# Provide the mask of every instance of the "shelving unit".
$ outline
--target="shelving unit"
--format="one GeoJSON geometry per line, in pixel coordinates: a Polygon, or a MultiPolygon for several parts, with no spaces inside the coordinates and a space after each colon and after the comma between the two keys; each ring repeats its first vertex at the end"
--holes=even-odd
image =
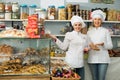
{"type": "MultiPolygon", "coordinates": [[[[9,22],[14,21],[27,21],[27,19],[0,19],[0,21],[11,21],[9,22]]],[[[70,20],[45,20],[45,22],[70,22],[70,20]]],[[[105,21],[102,23],[120,23],[120,21],[105,21]]],[[[92,22],[92,20],[84,20],[84,22],[92,22]]]]}
{"type": "MultiPolygon", "coordinates": [[[[45,20],[45,22],[46,26],[45,24],[46,29],[50,30],[52,33],[50,34],[53,34],[57,36],[58,38],[62,38],[62,39],[66,36],[64,34],[60,34],[60,30],[61,28],[62,30],[63,26],[64,28],[66,23],[70,23],[70,20],[45,20]]],[[[11,24],[12,26],[17,23],[22,23],[23,21],[27,21],[27,19],[6,19],[8,20],[4,19],[0,19],[1,22],[5,22],[11,24]]],[[[115,45],[117,44],[116,41],[119,40],[120,36],[120,35],[111,35],[111,36],[114,40],[113,39],[114,45],[116,47],[115,45]]],[[[106,24],[110,24],[108,25],[115,24],[120,24],[120,21],[105,21],[102,23],[106,24]]],[[[90,20],[84,20],[85,23],[89,26],[90,25],[92,21],[90,20]]],[[[4,30],[4,29],[3,28],[3,30],[4,30]]]]}

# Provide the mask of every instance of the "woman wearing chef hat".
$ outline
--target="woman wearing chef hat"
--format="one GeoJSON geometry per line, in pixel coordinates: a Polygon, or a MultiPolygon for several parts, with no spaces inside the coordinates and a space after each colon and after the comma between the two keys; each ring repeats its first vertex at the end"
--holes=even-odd
{"type": "Polygon", "coordinates": [[[85,35],[81,33],[81,29],[85,27],[85,24],[80,16],[73,16],[71,19],[71,23],[73,27],[73,31],[71,32],[67,32],[65,35],[64,41],[62,42],[57,38],[53,35],[50,35],[52,39],[53,38],[55,41],[55,42],[59,47],[60,48],[63,50],[66,50],[66,54],[65,59],[66,62],[70,67],[75,69],[76,73],[78,73],[81,77],[81,79],[79,80],[84,80],[84,63],[83,54],[84,50],[87,50],[87,48],[85,48],[87,44],[85,43],[87,43],[87,39],[86,35],[85,35]]]}
{"type": "Polygon", "coordinates": [[[92,12],[91,16],[93,23],[93,28],[88,31],[87,33],[89,40],[89,44],[90,48],[91,48],[89,52],[88,63],[92,74],[92,78],[94,78],[91,80],[105,80],[105,76],[107,71],[108,65],[110,62],[110,58],[108,53],[108,49],[112,49],[113,47],[111,38],[110,34],[108,30],[102,26],[102,22],[104,21],[106,16],[104,12],[100,10],[96,10],[92,12]]]}

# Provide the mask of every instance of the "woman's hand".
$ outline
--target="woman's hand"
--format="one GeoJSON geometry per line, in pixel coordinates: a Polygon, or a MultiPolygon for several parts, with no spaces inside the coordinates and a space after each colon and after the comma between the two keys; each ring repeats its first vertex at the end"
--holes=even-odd
{"type": "Polygon", "coordinates": [[[49,37],[53,39],[55,42],[57,39],[57,37],[55,35],[49,34],[49,37]]]}
{"type": "Polygon", "coordinates": [[[100,50],[98,46],[99,45],[93,44],[95,43],[90,43],[90,45],[89,45],[91,49],[98,51],[100,50]]]}
{"type": "Polygon", "coordinates": [[[95,45],[102,46],[105,44],[103,42],[95,45]]]}
{"type": "Polygon", "coordinates": [[[84,51],[87,52],[90,50],[90,49],[86,47],[85,49],[84,47],[84,51]]]}
{"type": "Polygon", "coordinates": [[[84,53],[86,53],[91,49],[87,47],[85,48],[84,49],[84,53]]]}

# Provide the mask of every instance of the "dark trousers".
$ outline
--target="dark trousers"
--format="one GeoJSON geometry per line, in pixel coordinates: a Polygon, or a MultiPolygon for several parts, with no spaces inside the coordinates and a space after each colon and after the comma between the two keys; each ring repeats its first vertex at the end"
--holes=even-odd
{"type": "Polygon", "coordinates": [[[79,80],[84,80],[84,73],[85,75],[84,67],[80,68],[75,68],[75,72],[82,78],[79,80]]]}

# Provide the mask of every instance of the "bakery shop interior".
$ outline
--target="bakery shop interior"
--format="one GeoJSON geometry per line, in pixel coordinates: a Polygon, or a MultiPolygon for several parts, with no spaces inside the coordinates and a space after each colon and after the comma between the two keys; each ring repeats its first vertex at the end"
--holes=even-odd
{"type": "Polygon", "coordinates": [[[120,0],[49,0],[9,0],[0,0],[0,80],[16,80],[20,79],[21,80],[54,80],[120,80],[120,62],[119,64],[120,58],[120,0]],[[100,65],[105,67],[99,69],[95,67],[100,65]],[[104,76],[99,74],[104,72],[104,76]],[[96,77],[96,75],[99,76],[101,77],[96,77]],[[97,71],[97,73],[93,72],[97,71]]]}

